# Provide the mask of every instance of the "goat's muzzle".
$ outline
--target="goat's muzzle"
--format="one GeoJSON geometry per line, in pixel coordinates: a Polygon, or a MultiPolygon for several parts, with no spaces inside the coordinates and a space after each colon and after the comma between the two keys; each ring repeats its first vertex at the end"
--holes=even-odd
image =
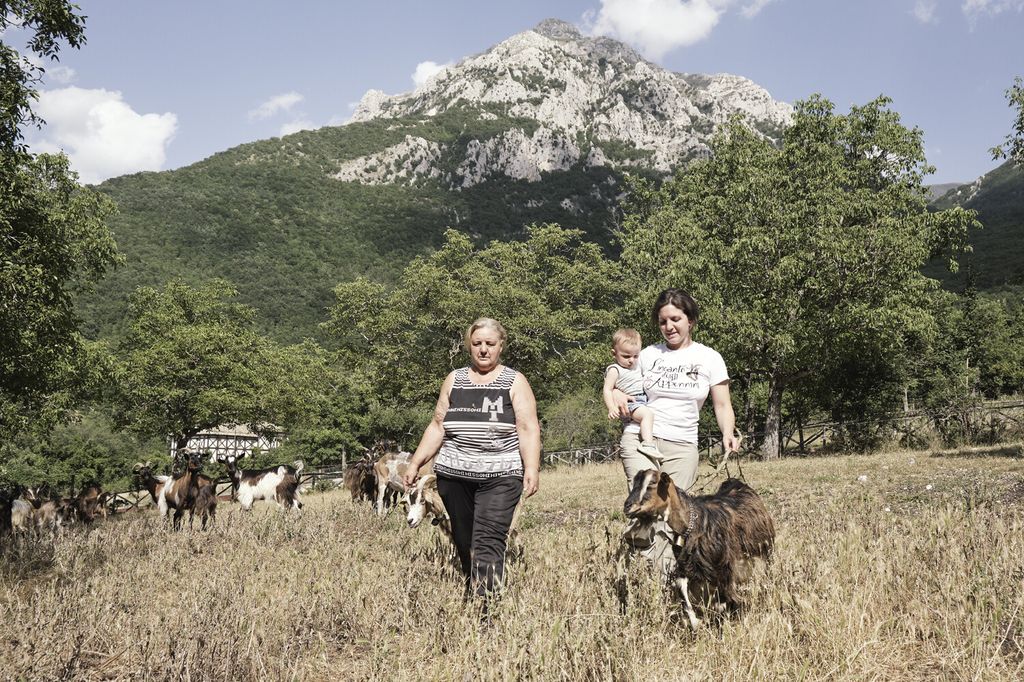
{"type": "Polygon", "coordinates": [[[623,506],[623,512],[629,518],[635,518],[643,513],[646,506],[645,503],[650,496],[649,492],[651,487],[657,483],[659,473],[653,469],[648,469],[637,474],[633,479],[633,486],[630,490],[630,495],[626,498],[626,502],[623,506]]]}

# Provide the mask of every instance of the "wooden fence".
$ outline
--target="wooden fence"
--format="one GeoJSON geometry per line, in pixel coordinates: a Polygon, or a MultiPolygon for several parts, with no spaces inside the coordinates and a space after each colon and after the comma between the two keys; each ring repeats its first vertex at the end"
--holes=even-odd
{"type": "MultiPolygon", "coordinates": [[[[990,401],[946,415],[929,414],[921,410],[886,414],[862,421],[797,423],[785,425],[780,434],[781,454],[805,454],[841,441],[852,429],[875,428],[881,440],[902,443],[909,447],[921,447],[930,443],[937,427],[942,425],[942,420],[955,420],[969,425],[976,433],[985,435],[985,440],[992,443],[1024,433],[1024,400],[990,401]]],[[[611,443],[548,453],[543,455],[544,463],[575,465],[591,462],[603,462],[615,458],[618,453],[617,443],[611,443]]],[[[706,457],[721,449],[722,439],[720,432],[699,436],[698,448],[700,453],[706,457]]],[[[748,434],[747,443],[758,442],[757,434],[748,434]]]]}

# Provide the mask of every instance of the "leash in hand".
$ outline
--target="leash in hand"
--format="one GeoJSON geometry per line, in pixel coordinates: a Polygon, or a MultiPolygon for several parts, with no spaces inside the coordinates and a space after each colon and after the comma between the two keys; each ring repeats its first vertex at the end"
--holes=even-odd
{"type": "MultiPolygon", "coordinates": [[[[721,456],[709,452],[708,463],[714,468],[697,479],[691,489],[695,489],[699,482],[700,485],[697,491],[702,493],[709,483],[719,475],[724,470],[727,478],[730,477],[728,466],[729,456],[733,451],[727,451],[723,448],[721,456]]],[[[742,468],[737,459],[737,466],[739,469],[739,476],[740,480],[745,480],[742,472],[742,468]]],[[[743,440],[743,434],[738,431],[736,432],[738,444],[741,444],[743,440]]]]}

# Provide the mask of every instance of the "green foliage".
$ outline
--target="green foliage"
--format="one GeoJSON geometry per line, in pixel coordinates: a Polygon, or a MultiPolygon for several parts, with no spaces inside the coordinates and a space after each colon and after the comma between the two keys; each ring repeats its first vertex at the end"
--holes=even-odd
{"type": "Polygon", "coordinates": [[[83,20],[75,6],[60,0],[1,0],[0,5],[0,38],[15,26],[24,37],[28,54],[24,58],[13,48],[0,40],[0,295],[0,462],[10,458],[15,436],[29,432],[42,433],[66,417],[94,368],[90,352],[78,333],[73,297],[86,290],[117,262],[116,247],[105,222],[115,209],[107,198],[79,187],[65,156],[30,155],[22,142],[24,126],[37,126],[42,122],[30,108],[44,70],[40,63],[56,59],[63,43],[75,48],[84,43],[83,20]]]}
{"type": "Polygon", "coordinates": [[[1011,87],[1006,90],[1005,94],[1011,108],[1016,108],[1016,115],[1011,133],[1007,134],[1003,143],[991,149],[993,159],[1011,159],[1016,165],[1024,164],[1024,79],[1018,76],[1011,87]]]}
{"type": "Polygon", "coordinates": [[[1024,167],[1008,161],[976,181],[948,192],[930,205],[933,210],[944,210],[956,206],[975,211],[983,229],[974,231],[969,235],[970,251],[959,258],[963,266],[957,273],[949,273],[942,263],[930,263],[924,270],[927,275],[942,280],[945,286],[954,290],[962,290],[969,284],[966,270],[970,270],[974,285],[983,290],[992,290],[1000,286],[1024,284],[1024,167]]]}
{"type": "MultiPolygon", "coordinates": [[[[22,141],[24,125],[39,126],[42,122],[31,109],[31,102],[37,98],[36,87],[45,71],[44,67],[22,57],[17,50],[0,40],[0,133],[0,160],[5,178],[27,155],[22,141]]],[[[85,43],[83,16],[75,13],[78,7],[64,0],[0,0],[0,39],[10,29],[19,29],[29,34],[26,43],[27,49],[41,60],[57,60],[63,42],[75,49],[85,43]]]]}
{"type": "Polygon", "coordinates": [[[102,410],[94,409],[77,416],[70,424],[56,426],[45,438],[22,439],[14,445],[0,475],[0,479],[6,484],[34,485],[47,484],[54,490],[65,492],[80,490],[84,485],[93,482],[108,490],[122,491],[133,488],[132,467],[136,462],[166,458],[167,443],[159,439],[140,440],[129,434],[114,432],[111,416],[102,410]]]}
{"type": "Polygon", "coordinates": [[[599,391],[592,387],[587,387],[555,399],[543,408],[543,416],[544,450],[554,451],[603,443],[617,441],[622,433],[621,421],[610,421],[599,391]]]}
{"type": "Polygon", "coordinates": [[[688,168],[658,191],[641,184],[624,228],[623,262],[628,271],[650,273],[638,286],[630,308],[633,320],[642,321],[658,290],[672,285],[689,290],[703,307],[696,337],[724,353],[732,374],[769,383],[765,455],[776,455],[782,395],[786,390],[865,356],[896,363],[907,353],[910,336],[927,333],[932,321],[923,303],[933,284],[918,272],[928,257],[956,255],[974,218],[970,212],[957,208],[935,213],[927,211],[922,178],[931,171],[924,158],[920,130],[904,128],[884,97],[839,116],[826,99],[815,97],[799,104],[780,149],[735,120],[713,141],[713,157],[688,168]]]}
{"type": "Polygon", "coordinates": [[[102,195],[78,186],[64,156],[23,156],[12,174],[4,173],[0,197],[0,240],[3,252],[0,261],[0,440],[6,440],[11,433],[36,426],[43,428],[57,420],[71,406],[83,373],[89,369],[88,357],[77,329],[78,321],[73,303],[75,294],[87,289],[118,261],[115,243],[104,222],[114,211],[112,202],[102,195]]]}
{"type": "Polygon", "coordinates": [[[116,425],[146,437],[172,437],[181,446],[197,432],[222,424],[245,424],[257,432],[272,430],[272,425],[286,428],[301,419],[308,403],[323,393],[327,373],[320,351],[310,344],[292,348],[281,348],[261,336],[254,328],[254,310],[237,302],[237,291],[225,281],[215,280],[196,288],[175,280],[162,289],[140,288],[133,297],[128,316],[129,330],[118,350],[121,361],[116,402],[116,425]]]}
{"type": "Polygon", "coordinates": [[[121,209],[112,222],[120,248],[129,258],[126,266],[106,278],[95,294],[83,296],[80,302],[89,337],[119,338],[124,332],[124,302],[138,286],[160,286],[175,278],[194,284],[219,276],[238,286],[240,301],[257,309],[259,329],[278,341],[291,342],[318,336],[324,310],[333,303],[333,285],[361,277],[393,284],[411,260],[442,246],[445,230],[452,227],[482,240],[526,238],[525,225],[552,222],[583,230],[591,241],[608,244],[618,177],[611,169],[579,167],[546,175],[541,183],[500,176],[471,187],[455,189],[434,180],[421,180],[413,185],[367,185],[334,179],[341,162],[381,151],[404,140],[407,134],[448,146],[440,162],[442,170],[453,171],[471,140],[486,140],[514,127],[531,136],[538,123],[509,116],[506,107],[497,104],[485,108],[455,107],[434,117],[386,119],[319,129],[239,146],[186,168],[160,173],[140,173],[109,180],[97,188],[115,200],[121,209]],[[560,205],[566,197],[578,203],[579,210],[567,210],[560,205]],[[480,118],[485,112],[497,118],[480,118]]]}
{"type": "Polygon", "coordinates": [[[477,249],[466,235],[449,230],[444,246],[431,256],[416,259],[406,269],[396,287],[388,288],[362,279],[336,287],[337,304],[332,308],[326,328],[341,348],[343,366],[372,379],[371,384],[383,401],[409,415],[401,422],[412,436],[429,415],[445,373],[467,362],[462,353],[463,332],[476,317],[495,317],[506,327],[509,336],[502,361],[524,373],[541,402],[550,401],[584,387],[597,387],[606,358],[608,339],[617,322],[616,306],[621,292],[618,267],[603,256],[599,247],[581,240],[581,233],[546,224],[529,228],[526,242],[494,242],[477,249]]]}

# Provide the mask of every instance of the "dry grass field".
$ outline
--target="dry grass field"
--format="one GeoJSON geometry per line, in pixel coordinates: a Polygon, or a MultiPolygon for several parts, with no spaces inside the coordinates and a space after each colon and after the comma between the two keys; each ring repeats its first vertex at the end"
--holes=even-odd
{"type": "Polygon", "coordinates": [[[1024,674],[1024,465],[1020,445],[979,455],[943,456],[905,452],[746,464],[743,475],[764,497],[778,528],[776,561],[757,576],[750,610],[740,618],[693,633],[676,619],[675,610],[643,565],[635,561],[618,583],[615,560],[625,489],[620,467],[613,464],[544,471],[541,492],[529,501],[524,518],[525,561],[512,567],[508,589],[489,622],[462,599],[461,585],[435,547],[435,528],[407,529],[397,513],[382,521],[340,492],[306,495],[306,512],[300,519],[263,508],[248,516],[223,503],[214,531],[169,533],[151,511],[122,515],[87,530],[73,529],[51,543],[3,540],[0,562],[0,675],[12,679],[222,679],[541,680],[1020,679],[1024,674]]]}

